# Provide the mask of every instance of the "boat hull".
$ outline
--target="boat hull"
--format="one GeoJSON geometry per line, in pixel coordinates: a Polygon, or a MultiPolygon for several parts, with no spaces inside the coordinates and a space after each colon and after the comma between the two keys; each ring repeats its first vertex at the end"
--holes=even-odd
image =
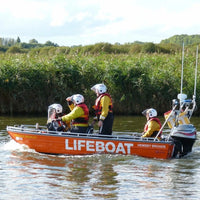
{"type": "Polygon", "coordinates": [[[141,139],[141,137],[127,136],[109,136],[94,134],[68,133],[63,132],[54,134],[39,130],[30,130],[22,128],[6,127],[9,134],[17,143],[26,145],[30,148],[38,152],[43,153],[53,154],[76,155],[101,154],[113,154],[136,155],[151,158],[168,159],[172,157],[174,148],[174,143],[171,141],[155,141],[152,139],[141,139]]]}

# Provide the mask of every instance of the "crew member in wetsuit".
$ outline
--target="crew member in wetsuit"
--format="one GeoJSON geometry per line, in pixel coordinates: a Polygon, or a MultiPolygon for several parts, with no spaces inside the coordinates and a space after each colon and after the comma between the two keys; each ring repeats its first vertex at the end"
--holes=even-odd
{"type": "Polygon", "coordinates": [[[96,84],[90,89],[92,90],[96,93],[97,97],[94,107],[96,116],[94,119],[93,123],[98,120],[99,134],[106,135],[112,135],[112,127],[114,118],[113,115],[113,108],[112,99],[110,95],[110,94],[107,93],[107,87],[103,84],[96,84]]]}
{"type": "MultiPolygon", "coordinates": [[[[151,108],[149,109],[147,109],[142,112],[142,114],[146,116],[147,121],[145,125],[144,130],[142,137],[156,137],[158,133],[161,128],[161,123],[159,119],[157,117],[157,111],[155,109],[151,108]]],[[[161,133],[160,133],[158,137],[158,139],[160,139],[161,133]]]]}
{"type": "Polygon", "coordinates": [[[87,106],[84,102],[84,97],[80,94],[76,94],[69,97],[67,97],[66,100],[70,109],[71,112],[69,114],[65,115],[61,118],[61,120],[68,124],[70,121],[71,123],[71,127],[70,131],[72,132],[81,133],[86,133],[88,129],[89,114],[89,110],[87,106]]]}

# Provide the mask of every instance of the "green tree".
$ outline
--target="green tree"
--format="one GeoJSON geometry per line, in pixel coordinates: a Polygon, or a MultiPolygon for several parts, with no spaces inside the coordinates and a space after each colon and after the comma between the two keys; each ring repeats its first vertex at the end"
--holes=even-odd
{"type": "Polygon", "coordinates": [[[156,47],[154,43],[145,43],[142,48],[142,52],[147,53],[152,53],[156,52],[156,47]]]}
{"type": "Polygon", "coordinates": [[[28,43],[33,44],[38,44],[38,41],[36,39],[32,39],[28,41],[30,42],[28,43]]]}
{"type": "Polygon", "coordinates": [[[56,44],[50,41],[48,41],[43,45],[45,46],[49,46],[58,47],[58,44],[56,44]]]}
{"type": "Polygon", "coordinates": [[[21,43],[21,41],[19,37],[17,37],[17,43],[21,43]]]}

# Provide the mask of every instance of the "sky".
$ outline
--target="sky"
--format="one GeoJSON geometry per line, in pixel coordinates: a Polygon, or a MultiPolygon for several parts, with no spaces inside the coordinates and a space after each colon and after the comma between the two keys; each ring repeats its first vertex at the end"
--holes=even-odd
{"type": "Polygon", "coordinates": [[[61,46],[86,45],[95,44],[101,42],[107,42],[113,44],[118,43],[122,44],[131,43],[135,41],[159,43],[163,40],[175,35],[186,34],[191,35],[196,34],[200,34],[200,0],[0,0],[0,38],[20,38],[22,42],[28,42],[32,39],[36,39],[40,43],[44,43],[50,41],[61,46]]]}

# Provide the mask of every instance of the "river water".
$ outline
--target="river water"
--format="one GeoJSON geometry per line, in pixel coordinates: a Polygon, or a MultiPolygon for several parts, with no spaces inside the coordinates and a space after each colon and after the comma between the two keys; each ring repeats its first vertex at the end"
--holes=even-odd
{"type": "MultiPolygon", "coordinates": [[[[197,140],[193,148],[193,152],[184,158],[167,160],[142,158],[137,156],[109,155],[75,156],[58,156],[42,154],[36,152],[11,140],[5,130],[7,125],[22,124],[33,124],[38,123],[44,125],[46,121],[46,117],[0,117],[0,200],[8,200],[12,199],[21,200],[45,200],[56,199],[60,200],[71,199],[125,199],[123,200],[132,199],[189,199],[199,199],[200,193],[200,142],[197,140]]],[[[128,131],[141,132],[145,123],[145,117],[123,116],[116,116],[113,127],[113,131],[128,131]]],[[[199,118],[192,118],[192,123],[196,126],[197,130],[200,130],[199,118]]]]}

